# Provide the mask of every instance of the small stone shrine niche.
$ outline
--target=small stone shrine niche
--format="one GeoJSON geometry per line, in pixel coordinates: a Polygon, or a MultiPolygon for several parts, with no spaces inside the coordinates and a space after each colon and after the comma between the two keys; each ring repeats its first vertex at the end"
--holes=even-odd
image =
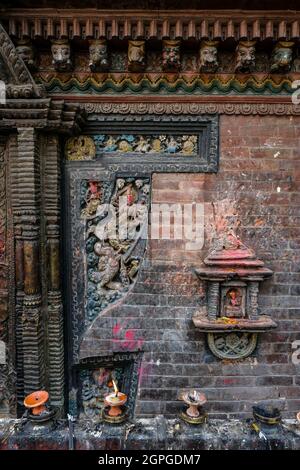
{"type": "Polygon", "coordinates": [[[268,315],[260,313],[258,307],[259,283],[272,275],[272,271],[264,266],[264,262],[256,258],[255,253],[243,244],[235,234],[232,232],[227,234],[220,244],[210,252],[204,261],[205,267],[195,270],[198,277],[207,284],[207,291],[206,305],[199,310],[193,317],[193,323],[198,330],[207,333],[209,346],[214,355],[223,359],[239,359],[249,356],[254,350],[257,344],[258,333],[266,331],[276,327],[276,323],[268,315]]]}

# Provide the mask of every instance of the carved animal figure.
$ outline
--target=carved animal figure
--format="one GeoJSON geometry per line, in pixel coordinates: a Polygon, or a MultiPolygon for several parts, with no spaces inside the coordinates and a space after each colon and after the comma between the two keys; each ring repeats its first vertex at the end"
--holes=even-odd
{"type": "Polygon", "coordinates": [[[51,48],[52,56],[52,62],[56,70],[64,72],[69,71],[72,69],[71,55],[71,50],[70,45],[68,41],[54,41],[52,44],[51,48]]]}
{"type": "Polygon", "coordinates": [[[294,43],[290,42],[279,42],[275,47],[272,54],[271,59],[271,69],[270,67],[271,72],[277,72],[282,73],[287,72],[291,70],[293,55],[292,46],[293,48],[294,43]]]}
{"type": "Polygon", "coordinates": [[[145,41],[129,41],[128,46],[128,61],[129,65],[138,64],[138,65],[142,65],[144,64],[145,54],[145,41]]]}
{"type": "Polygon", "coordinates": [[[206,72],[211,73],[216,72],[216,71],[218,67],[217,48],[218,42],[216,41],[205,41],[201,43],[199,59],[200,71],[206,73],[206,72]]]}
{"type": "Polygon", "coordinates": [[[16,50],[18,54],[28,67],[28,68],[32,70],[36,68],[35,53],[34,49],[30,41],[19,41],[16,50]]]}
{"type": "Polygon", "coordinates": [[[91,70],[94,71],[101,70],[105,70],[107,69],[109,64],[108,57],[108,53],[107,44],[105,40],[95,40],[90,42],[89,49],[89,65],[91,70]]]}

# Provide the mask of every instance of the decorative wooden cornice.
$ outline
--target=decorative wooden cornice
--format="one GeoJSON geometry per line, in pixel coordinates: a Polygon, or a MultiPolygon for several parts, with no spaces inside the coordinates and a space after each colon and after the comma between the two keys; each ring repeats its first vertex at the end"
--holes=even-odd
{"type": "Polygon", "coordinates": [[[99,38],[114,39],[156,39],[160,40],[164,38],[191,40],[213,39],[224,40],[256,39],[262,41],[266,39],[289,39],[298,40],[300,32],[300,11],[262,11],[220,10],[216,11],[190,10],[163,10],[159,11],[135,10],[102,10],[85,8],[87,9],[10,9],[1,14],[10,35],[16,38],[30,38],[58,39],[62,38],[77,39],[99,38]]]}
{"type": "Polygon", "coordinates": [[[232,96],[188,97],[162,97],[164,96],[132,97],[86,97],[70,96],[64,95],[63,99],[67,101],[79,103],[80,105],[90,117],[89,119],[93,119],[93,115],[122,115],[126,114],[131,115],[145,115],[147,114],[160,115],[166,114],[171,115],[198,115],[205,114],[209,115],[214,114],[237,115],[274,115],[281,116],[286,115],[293,116],[300,116],[300,105],[294,105],[289,97],[253,97],[249,96],[245,97],[232,96]]]}

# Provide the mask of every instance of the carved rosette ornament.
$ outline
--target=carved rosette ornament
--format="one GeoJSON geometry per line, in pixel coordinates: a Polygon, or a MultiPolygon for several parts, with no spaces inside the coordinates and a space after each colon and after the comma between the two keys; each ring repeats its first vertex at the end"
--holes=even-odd
{"type": "Polygon", "coordinates": [[[217,71],[219,65],[218,60],[218,52],[217,48],[219,43],[218,41],[202,41],[201,44],[199,54],[199,68],[200,72],[207,73],[213,73],[217,71]]]}
{"type": "Polygon", "coordinates": [[[215,356],[222,359],[241,359],[250,355],[254,350],[257,344],[258,333],[269,330],[277,326],[270,316],[259,312],[258,305],[259,283],[272,275],[272,271],[264,267],[263,261],[257,259],[253,251],[245,246],[234,233],[230,232],[220,240],[204,261],[205,266],[195,270],[198,277],[207,284],[206,304],[194,315],[193,322],[196,328],[208,334],[208,346],[215,356]]]}
{"type": "Polygon", "coordinates": [[[109,66],[107,41],[104,39],[99,39],[95,40],[90,40],[89,45],[89,66],[92,72],[97,72],[106,71],[109,66]]]}
{"type": "Polygon", "coordinates": [[[135,72],[143,70],[145,66],[145,41],[143,40],[138,41],[136,40],[129,40],[128,43],[128,69],[131,71],[135,72]]]}
{"type": "Polygon", "coordinates": [[[166,71],[171,71],[175,72],[179,70],[181,65],[180,56],[180,41],[178,40],[171,40],[167,39],[163,41],[162,62],[163,68],[166,71]]]}
{"type": "Polygon", "coordinates": [[[235,68],[235,72],[240,73],[249,73],[254,71],[255,67],[255,47],[256,41],[240,41],[236,48],[235,57],[236,63],[235,68]]]}
{"type": "Polygon", "coordinates": [[[73,66],[71,58],[71,48],[70,44],[68,40],[54,40],[51,45],[52,59],[52,63],[55,69],[60,72],[68,72],[72,70],[73,66]]]}
{"type": "Polygon", "coordinates": [[[285,73],[290,71],[291,69],[293,57],[293,50],[294,42],[280,41],[275,45],[271,58],[271,64],[270,71],[274,73],[285,73]]]}

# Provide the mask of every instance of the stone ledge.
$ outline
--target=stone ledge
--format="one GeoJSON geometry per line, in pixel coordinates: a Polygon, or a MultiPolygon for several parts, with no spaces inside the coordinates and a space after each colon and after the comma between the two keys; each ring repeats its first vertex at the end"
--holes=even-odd
{"type": "MultiPolygon", "coordinates": [[[[295,420],[285,420],[280,427],[264,429],[265,434],[269,440],[260,439],[256,432],[250,428],[251,420],[246,421],[238,420],[210,420],[204,425],[195,426],[189,425],[178,419],[168,420],[161,416],[151,419],[143,419],[132,421],[122,425],[116,426],[100,423],[93,427],[87,422],[82,421],[75,424],[74,429],[75,438],[74,443],[74,449],[91,450],[235,450],[277,450],[284,449],[293,450],[300,449],[300,426],[296,424],[295,420]]],[[[24,425],[20,430],[15,432],[4,442],[2,441],[9,427],[18,424],[21,420],[0,419],[0,450],[7,450],[12,449],[19,450],[23,449],[40,450],[60,450],[69,448],[69,434],[66,421],[62,420],[50,428],[46,426],[33,426],[29,424],[24,425]]]]}

